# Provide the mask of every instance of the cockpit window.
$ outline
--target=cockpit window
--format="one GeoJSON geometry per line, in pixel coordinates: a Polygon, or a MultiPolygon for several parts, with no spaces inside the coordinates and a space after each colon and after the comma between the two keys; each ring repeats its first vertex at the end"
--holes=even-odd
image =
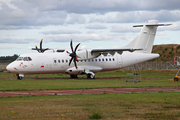
{"type": "Polygon", "coordinates": [[[24,61],[28,61],[27,57],[24,57],[23,59],[24,61]]]}
{"type": "Polygon", "coordinates": [[[23,57],[19,57],[18,56],[17,61],[22,61],[23,59],[23,57]]]}
{"type": "Polygon", "coordinates": [[[29,57],[28,56],[29,61],[31,61],[33,60],[29,57]]]}
{"type": "Polygon", "coordinates": [[[31,61],[33,60],[29,57],[19,57],[18,56],[17,61],[23,61],[21,60],[26,61],[31,61]]]}

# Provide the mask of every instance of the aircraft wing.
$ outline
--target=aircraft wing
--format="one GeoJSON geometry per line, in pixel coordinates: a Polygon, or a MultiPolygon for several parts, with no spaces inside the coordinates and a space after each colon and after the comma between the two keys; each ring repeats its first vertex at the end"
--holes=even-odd
{"type": "Polygon", "coordinates": [[[58,49],[57,52],[64,52],[66,50],[64,49],[58,49]]]}
{"type": "Polygon", "coordinates": [[[115,52],[128,51],[133,52],[137,50],[143,50],[141,49],[129,49],[123,48],[125,49],[94,49],[90,52],[92,53],[101,52],[115,52]]]}

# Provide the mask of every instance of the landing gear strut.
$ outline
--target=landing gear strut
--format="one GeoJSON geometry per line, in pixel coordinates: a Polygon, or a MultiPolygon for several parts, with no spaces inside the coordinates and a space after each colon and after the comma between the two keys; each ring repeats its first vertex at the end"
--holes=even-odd
{"type": "Polygon", "coordinates": [[[18,80],[23,80],[21,79],[25,76],[22,74],[16,74],[18,80]]]}

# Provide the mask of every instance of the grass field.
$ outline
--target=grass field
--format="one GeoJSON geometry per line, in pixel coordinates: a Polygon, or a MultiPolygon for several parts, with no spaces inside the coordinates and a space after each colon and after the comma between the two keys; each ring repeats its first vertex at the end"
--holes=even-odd
{"type": "Polygon", "coordinates": [[[83,79],[69,79],[68,75],[57,74],[31,75],[25,75],[25,78],[22,80],[18,80],[16,79],[16,75],[11,73],[0,73],[0,78],[9,78],[5,80],[0,80],[0,91],[15,90],[41,90],[62,89],[79,89],[100,88],[106,88],[127,87],[156,87],[175,86],[179,86],[178,82],[172,82],[167,80],[174,77],[177,71],[175,70],[150,70],[142,71],[141,75],[143,79],[139,82],[134,82],[136,83],[130,82],[125,82],[126,80],[126,70],[117,70],[117,71],[98,73],[96,74],[96,78],[107,77],[111,77],[108,79],[86,79],[86,76],[78,76],[82,78],[83,79]],[[36,78],[38,79],[33,79],[36,78]]]}
{"type": "MultiPolygon", "coordinates": [[[[0,119],[36,119],[40,120],[63,119],[67,119],[80,120],[78,119],[88,120],[100,116],[104,119],[134,119],[140,120],[144,119],[153,120],[165,120],[163,119],[170,120],[168,119],[175,120],[180,119],[180,93],[176,92],[164,92],[160,91],[157,93],[137,93],[109,94],[106,93],[97,95],[94,94],[90,95],[65,95],[59,96],[55,95],[51,96],[43,96],[9,97],[0,97],[0,119]]],[[[167,81],[174,77],[177,71],[175,70],[150,70],[142,71],[142,78],[141,82],[126,82],[126,70],[118,70],[116,71],[101,73],[96,74],[96,78],[106,77],[110,77],[110,79],[98,79],[92,80],[88,79],[87,80],[85,76],[81,76],[82,79],[69,79],[69,76],[60,74],[40,75],[28,75],[22,80],[16,80],[16,76],[11,73],[0,73],[0,79],[4,78],[6,80],[0,80],[0,91],[11,90],[39,90],[62,89],[75,89],[80,88],[84,89],[89,88],[100,88],[109,87],[113,88],[122,87],[134,87],[173,86],[180,86],[180,82],[167,81]]]]}

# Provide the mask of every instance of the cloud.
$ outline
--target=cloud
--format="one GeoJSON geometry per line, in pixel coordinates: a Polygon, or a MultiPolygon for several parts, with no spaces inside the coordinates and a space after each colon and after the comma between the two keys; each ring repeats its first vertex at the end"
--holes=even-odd
{"type": "Polygon", "coordinates": [[[71,35],[66,34],[62,34],[60,35],[50,35],[44,36],[44,39],[46,39],[46,41],[51,42],[68,42],[72,39],[76,42],[80,42],[95,41],[109,40],[112,39],[111,36],[100,35],[94,34],[85,34],[75,35],[77,34],[71,35]]]}
{"type": "Polygon", "coordinates": [[[136,28],[130,27],[123,25],[115,25],[117,26],[112,26],[111,30],[109,31],[114,32],[120,33],[127,32],[139,32],[140,30],[140,28],[136,28]]]}
{"type": "Polygon", "coordinates": [[[18,29],[30,29],[38,27],[39,28],[43,26],[56,25],[79,24],[83,24],[87,22],[87,21],[91,22],[108,23],[119,23],[140,22],[145,21],[149,19],[157,19],[164,22],[169,21],[178,21],[180,18],[179,6],[180,2],[179,0],[156,0],[156,2],[149,0],[148,1],[138,0],[134,1],[130,0],[110,0],[112,1],[106,0],[75,0],[77,1],[71,0],[43,0],[39,1],[35,0],[13,0],[10,2],[0,2],[1,7],[0,12],[0,20],[1,18],[0,28],[1,30],[18,29]],[[114,18],[111,14],[115,13],[118,12],[114,18]],[[92,14],[96,14],[95,17],[92,17],[92,14]],[[162,4],[156,4],[160,2],[162,4]]]}
{"type": "Polygon", "coordinates": [[[92,24],[87,26],[84,28],[91,29],[106,29],[107,27],[103,25],[97,24],[92,24]]]}
{"type": "Polygon", "coordinates": [[[81,15],[80,14],[76,14],[72,13],[73,14],[69,14],[65,22],[67,24],[76,24],[74,23],[82,24],[86,22],[85,18],[81,15]]]}
{"type": "MultiPolygon", "coordinates": [[[[179,31],[180,29],[180,24],[178,23],[172,23],[172,25],[168,26],[169,27],[165,26],[162,26],[157,29],[160,31],[168,31],[166,30],[173,31],[179,31]]],[[[170,24],[171,24],[171,23],[170,23],[170,24]]]]}
{"type": "Polygon", "coordinates": [[[8,43],[21,44],[25,44],[35,41],[34,39],[29,39],[25,38],[27,39],[23,38],[0,38],[0,43],[8,43]]]}
{"type": "Polygon", "coordinates": [[[19,9],[12,8],[7,5],[6,4],[1,2],[1,7],[2,9],[0,11],[0,17],[1,21],[0,25],[0,29],[23,28],[28,28],[34,26],[39,26],[56,25],[60,25],[64,24],[64,20],[65,21],[67,17],[67,13],[64,11],[40,11],[36,6],[25,1],[13,1],[11,2],[15,4],[14,5],[19,9]]]}
{"type": "Polygon", "coordinates": [[[51,34],[51,35],[64,34],[78,34],[82,33],[82,32],[75,30],[69,30],[65,29],[67,30],[63,29],[65,30],[53,30],[49,31],[39,32],[45,35],[51,34]]]}
{"type": "Polygon", "coordinates": [[[0,45],[0,49],[21,49],[21,47],[17,46],[8,46],[10,45],[6,46],[8,45],[2,45],[4,46],[0,45]]]}
{"type": "Polygon", "coordinates": [[[107,23],[132,23],[145,21],[149,20],[154,19],[158,20],[162,22],[177,21],[180,19],[180,11],[172,11],[163,10],[159,11],[139,11],[123,12],[118,12],[115,17],[108,17],[106,20],[107,23]]]}
{"type": "Polygon", "coordinates": [[[102,14],[107,12],[120,11],[129,11],[140,10],[157,11],[165,9],[168,10],[175,10],[179,9],[180,0],[172,0],[171,1],[167,0],[156,0],[156,2],[155,2],[151,0],[146,1],[142,0],[138,0],[134,1],[130,0],[110,0],[112,1],[106,0],[74,0],[51,0],[52,1],[47,0],[43,0],[39,1],[35,0],[26,0],[26,2],[35,5],[42,11],[59,11],[64,10],[69,13],[87,14],[92,13],[100,13],[102,14]]]}
{"type": "Polygon", "coordinates": [[[88,49],[88,47],[84,45],[83,46],[82,44],[81,49],[88,49]]]}

